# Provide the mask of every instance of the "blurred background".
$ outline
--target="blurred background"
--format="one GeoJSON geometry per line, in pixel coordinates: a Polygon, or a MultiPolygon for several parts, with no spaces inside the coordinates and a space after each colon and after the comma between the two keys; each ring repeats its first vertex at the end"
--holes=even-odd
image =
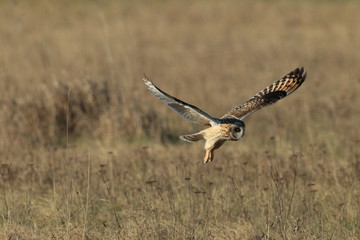
{"type": "Polygon", "coordinates": [[[0,124],[0,151],[1,177],[0,222],[4,239],[149,239],[356,239],[360,236],[360,188],[358,180],[360,171],[360,99],[358,95],[360,88],[360,2],[354,1],[139,1],[0,1],[0,124]],[[168,108],[147,91],[142,79],[144,73],[160,88],[175,96],[200,108],[215,117],[220,117],[232,107],[247,100],[260,90],[301,65],[308,73],[307,81],[292,95],[246,119],[246,136],[241,141],[228,143],[217,152],[214,163],[203,165],[203,142],[188,144],[179,140],[178,136],[201,129],[168,108]]]}

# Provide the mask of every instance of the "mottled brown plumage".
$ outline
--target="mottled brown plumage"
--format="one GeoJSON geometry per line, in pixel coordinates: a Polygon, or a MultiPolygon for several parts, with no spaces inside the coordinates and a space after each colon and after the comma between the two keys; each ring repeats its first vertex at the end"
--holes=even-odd
{"type": "Polygon", "coordinates": [[[302,67],[296,69],[289,73],[279,80],[273,83],[258,93],[253,97],[247,101],[235,107],[222,117],[220,118],[228,118],[234,117],[243,120],[249,116],[256,111],[264,107],[268,106],[289,95],[297,89],[305,81],[306,77],[306,73],[302,67]]]}
{"type": "Polygon", "coordinates": [[[261,91],[247,101],[233,108],[226,114],[220,118],[216,118],[212,117],[203,111],[196,107],[180,100],[166,93],[157,87],[145,76],[143,80],[151,92],[171,108],[179,113],[186,119],[190,121],[204,125],[209,127],[197,133],[181,136],[179,139],[190,142],[197,141],[202,139],[206,140],[204,149],[206,150],[204,161],[206,163],[214,159],[214,150],[222,146],[227,141],[237,141],[245,134],[245,125],[243,120],[259,109],[268,106],[289,95],[297,89],[306,80],[306,73],[303,68],[297,68],[261,91]]]}

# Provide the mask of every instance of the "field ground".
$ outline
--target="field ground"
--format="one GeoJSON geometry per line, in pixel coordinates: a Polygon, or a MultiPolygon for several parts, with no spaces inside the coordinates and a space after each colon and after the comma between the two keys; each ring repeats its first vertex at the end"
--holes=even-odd
{"type": "Polygon", "coordinates": [[[76,1],[0,1],[0,125],[0,215],[0,239],[278,239],[359,239],[360,235],[360,67],[360,4],[356,1],[270,1],[195,1],[76,1]],[[247,129],[245,138],[238,142],[227,143],[216,152],[215,162],[203,164],[203,143],[189,144],[178,140],[177,135],[190,133],[201,128],[184,120],[149,93],[141,80],[144,73],[163,89],[186,101],[194,104],[214,116],[220,116],[233,106],[246,100],[258,91],[298,66],[304,66],[308,73],[308,79],[293,95],[255,114],[246,120],[247,129]]]}

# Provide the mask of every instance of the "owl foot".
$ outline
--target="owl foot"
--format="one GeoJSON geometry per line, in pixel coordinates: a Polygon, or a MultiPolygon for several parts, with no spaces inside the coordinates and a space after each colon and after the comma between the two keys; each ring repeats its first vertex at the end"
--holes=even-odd
{"type": "Polygon", "coordinates": [[[214,157],[214,149],[206,149],[205,157],[204,159],[204,163],[207,163],[213,161],[214,157]]]}

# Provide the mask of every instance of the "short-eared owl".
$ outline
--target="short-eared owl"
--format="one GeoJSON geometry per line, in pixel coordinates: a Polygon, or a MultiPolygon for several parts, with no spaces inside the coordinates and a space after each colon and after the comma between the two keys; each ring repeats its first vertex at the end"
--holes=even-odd
{"type": "Polygon", "coordinates": [[[198,108],[174,97],[161,90],[157,87],[145,76],[143,80],[151,92],[171,108],[179,113],[186,119],[193,122],[204,125],[209,127],[197,133],[181,136],[179,139],[190,142],[197,141],[202,139],[206,140],[204,149],[206,150],[204,161],[206,163],[212,161],[214,158],[214,150],[220,147],[228,140],[237,141],[244,136],[245,130],[245,125],[243,120],[259,109],[268,106],[289,95],[297,89],[306,80],[306,73],[302,67],[294,70],[261,91],[247,101],[235,107],[223,116],[220,118],[214,118],[198,108]]]}

